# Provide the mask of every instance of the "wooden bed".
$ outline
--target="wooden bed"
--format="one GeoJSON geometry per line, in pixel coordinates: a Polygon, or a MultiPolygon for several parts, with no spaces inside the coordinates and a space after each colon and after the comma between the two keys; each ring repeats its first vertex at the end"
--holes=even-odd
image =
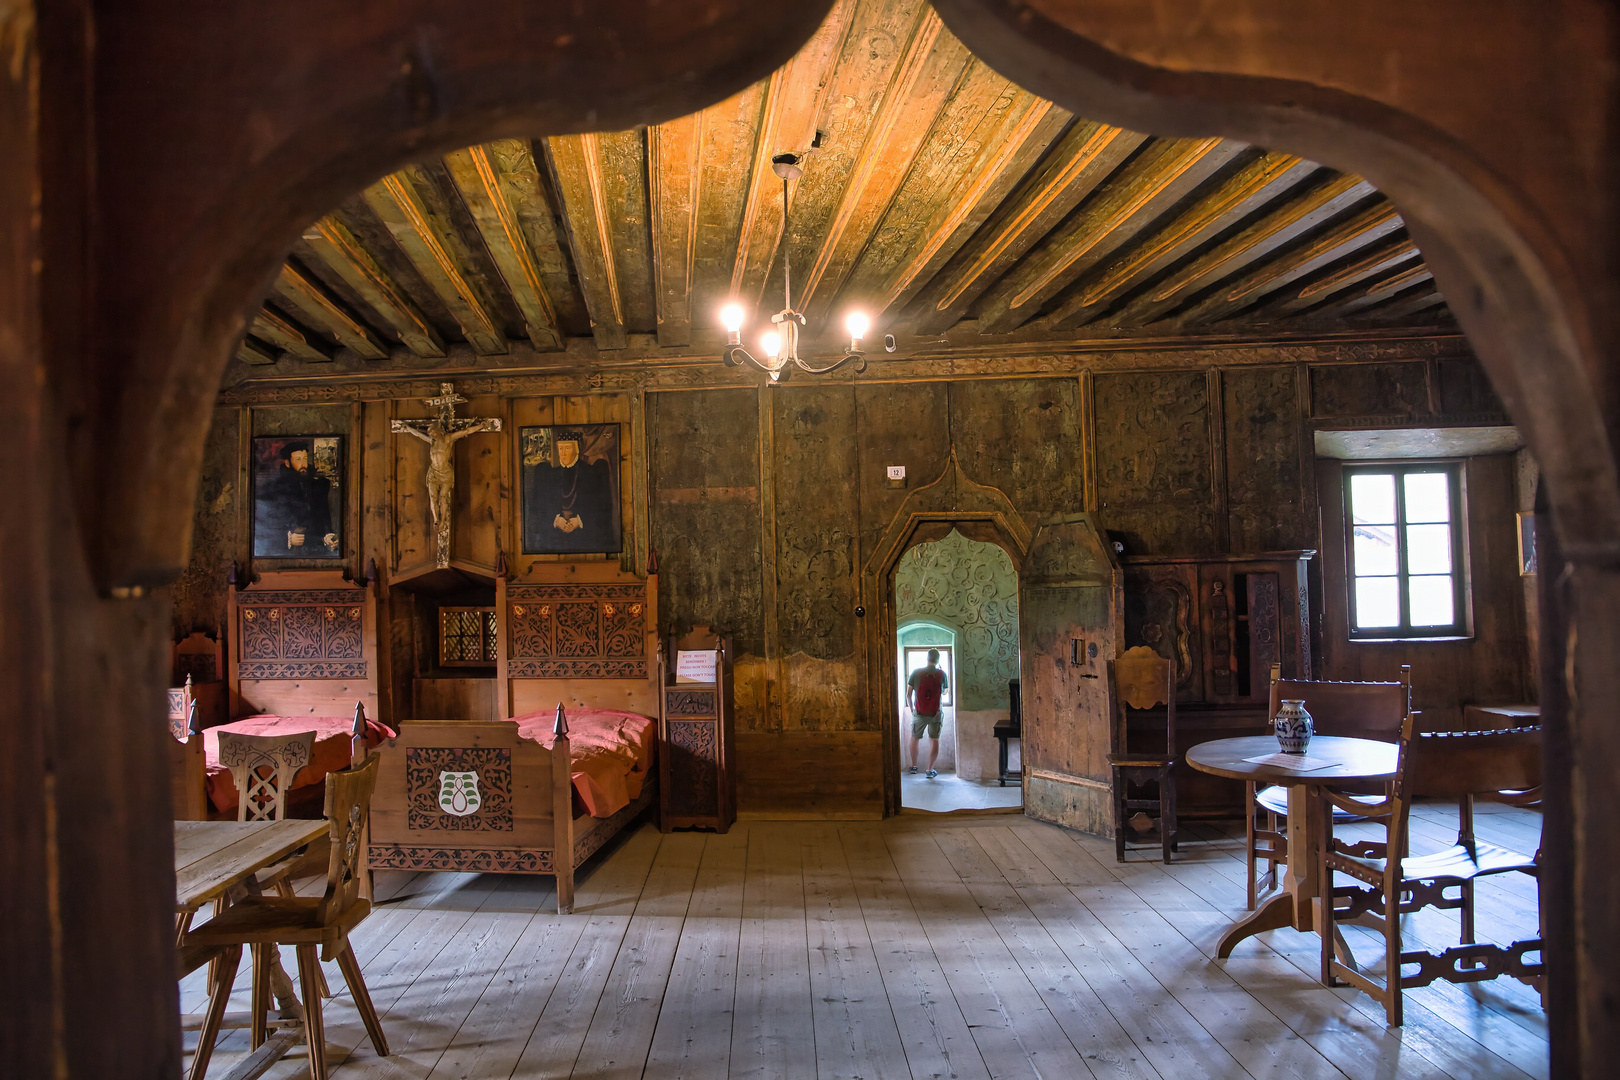
{"type": "MultiPolygon", "coordinates": [[[[608,817],[577,813],[569,736],[557,733],[552,749],[519,735],[517,722],[503,721],[417,720],[401,722],[400,736],[382,745],[378,786],[372,802],[370,864],[375,869],[550,873],[556,877],[559,914],[572,910],[574,870],[624,827],[659,802],[655,763],[636,797],[608,817]]],[[[608,709],[658,718],[660,674],[656,611],[656,575],[643,579],[605,563],[537,564],[532,580],[519,583],[497,577],[497,710],[508,718],[542,711],[608,709]]]]}

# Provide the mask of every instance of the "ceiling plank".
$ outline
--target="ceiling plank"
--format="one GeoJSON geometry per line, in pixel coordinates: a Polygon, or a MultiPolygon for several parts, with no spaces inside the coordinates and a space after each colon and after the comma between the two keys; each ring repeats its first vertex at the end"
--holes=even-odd
{"type": "Polygon", "coordinates": [[[833,68],[844,47],[846,35],[852,30],[856,0],[840,0],[808,43],[767,81],[761,102],[746,200],[727,295],[751,309],[758,307],[782,237],[782,182],[771,169],[771,159],[777,152],[807,149],[814,140],[833,68]]]}
{"type": "Polygon", "coordinates": [[[690,345],[695,256],[702,199],[701,185],[705,114],[700,112],[647,129],[648,174],[658,341],[663,346],[690,345]]]}
{"type": "Polygon", "coordinates": [[[364,199],[387,228],[413,265],[443,301],[476,352],[482,355],[505,355],[508,351],[506,338],[486,304],[467,279],[452,253],[446,224],[436,222],[416,189],[418,168],[411,167],[383,178],[365,190],[364,199]]]}
{"type": "Polygon", "coordinates": [[[288,354],[309,362],[329,362],[334,358],[308,340],[301,330],[267,307],[257,312],[250,332],[255,336],[278,347],[288,354]]]}
{"type": "Polygon", "coordinates": [[[750,168],[755,152],[762,106],[768,83],[764,81],[703,111],[695,180],[701,203],[692,240],[692,257],[689,309],[693,331],[719,331],[718,311],[731,297],[731,285],[751,183],[750,168]]]}
{"type": "Polygon", "coordinates": [[[1209,138],[1158,141],[1129,163],[1099,192],[1097,200],[1073,219],[1061,225],[988,293],[978,317],[981,333],[1010,332],[1039,314],[1043,304],[1146,227],[1161,213],[1181,199],[1245,147],[1241,143],[1209,138]]]}
{"type": "Polygon", "coordinates": [[[278,356],[251,337],[244,337],[235,350],[235,355],[237,359],[246,364],[257,366],[272,365],[278,362],[278,356]]]}
{"type": "Polygon", "coordinates": [[[1334,222],[1299,246],[1265,262],[1246,273],[1224,282],[1209,296],[1173,321],[1178,326],[1201,325],[1227,318],[1260,302],[1274,291],[1402,228],[1403,222],[1392,204],[1381,198],[1372,204],[1342,220],[1334,222]]]}
{"type": "Polygon", "coordinates": [[[1349,294],[1312,312],[1313,317],[1342,318],[1358,314],[1396,296],[1404,291],[1432,280],[1432,273],[1424,263],[1417,261],[1397,268],[1392,272],[1362,285],[1349,294]]]}
{"type": "Polygon", "coordinates": [[[1322,180],[1299,194],[1292,195],[1232,236],[1199,256],[1109,318],[1115,327],[1139,327],[1154,323],[1199,291],[1224,276],[1231,275],[1369,196],[1375,189],[1361,177],[1334,173],[1324,168],[1322,180]]]}
{"type": "Polygon", "coordinates": [[[1346,265],[1328,268],[1327,272],[1312,277],[1295,290],[1288,290],[1288,295],[1262,306],[1261,311],[1266,317],[1283,317],[1322,303],[1334,294],[1419,255],[1416,245],[1409,237],[1398,235],[1386,242],[1377,244],[1346,265]]]}
{"type": "MultiPolygon", "coordinates": [[[[538,351],[554,351],[564,346],[556,312],[549,298],[516,211],[506,192],[511,183],[501,148],[511,152],[511,146],[475,146],[445,155],[444,163],[480,233],[490,255],[524,319],[526,334],[538,351]]],[[[523,153],[522,144],[513,141],[518,153],[523,153]]]]}
{"type": "Polygon", "coordinates": [[[443,342],[436,330],[405,292],[392,281],[348,228],[335,217],[329,215],[320,219],[304,231],[303,238],[313,251],[383,319],[393,328],[407,348],[420,357],[441,357],[445,355],[443,342]]]}
{"type": "MultiPolygon", "coordinates": [[[[1415,290],[1409,295],[1397,297],[1389,303],[1378,307],[1366,314],[1369,318],[1385,321],[1394,321],[1407,318],[1435,307],[1444,305],[1446,299],[1431,282],[1429,287],[1415,290]]],[[[1445,319],[1435,319],[1430,322],[1443,322],[1445,319]]]]}
{"type": "Polygon", "coordinates": [[[382,360],[389,356],[387,348],[369,329],[331,297],[315,282],[289,263],[284,265],[275,285],[275,291],[298,311],[311,326],[329,331],[341,344],[367,360],[382,360]]]}
{"type": "MultiPolygon", "coordinates": [[[[884,90],[861,143],[835,209],[822,235],[816,257],[802,281],[795,305],[808,316],[812,334],[825,319],[846,278],[910,170],[918,150],[972,60],[968,50],[950,34],[943,34],[943,24],[931,6],[922,12],[884,90]]],[[[808,166],[821,172],[831,164],[823,159],[808,166]]]]}
{"type": "Polygon", "coordinates": [[[1267,152],[1223,181],[1220,185],[1104,269],[1080,283],[1080,287],[1054,311],[1047,321],[1050,327],[1067,329],[1087,323],[1104,313],[1110,303],[1140,283],[1304,180],[1318,168],[1315,164],[1287,154],[1267,152]]]}
{"type": "Polygon", "coordinates": [[[1148,137],[1094,121],[1078,120],[1049,153],[1039,173],[1017,191],[1010,201],[997,209],[946,267],[923,287],[907,315],[916,334],[941,333],[962,318],[970,305],[1105,179],[1131,153],[1148,137]]]}
{"type": "Polygon", "coordinates": [[[623,301],[620,293],[598,137],[593,133],[547,138],[546,145],[562,206],[569,244],[597,346],[602,349],[623,349],[627,343],[623,301]]]}

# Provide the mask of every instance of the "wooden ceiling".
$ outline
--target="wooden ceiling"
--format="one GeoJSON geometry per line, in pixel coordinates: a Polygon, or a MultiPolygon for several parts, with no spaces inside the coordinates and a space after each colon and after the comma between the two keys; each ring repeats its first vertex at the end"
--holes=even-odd
{"type": "Polygon", "coordinates": [[[1222,139],[1160,139],[1075,116],[999,77],[949,34],[924,0],[844,0],[804,50],[767,80],[700,113],[642,130],[489,143],[386,176],[306,229],[236,355],[249,364],[331,360],[347,349],[363,360],[437,358],[462,341],[478,356],[509,355],[518,341],[549,353],[593,337],[596,350],[709,348],[719,342],[718,307],[736,297],[753,313],[746,344],[782,305],[783,254],[790,255],[795,304],[809,316],[810,352],[836,348],[847,309],[866,310],[877,335],[1015,341],[1211,337],[1267,339],[1359,330],[1454,330],[1454,324],[1395,208],[1365,181],[1292,156],[1222,139]],[[772,173],[771,156],[817,144],[789,191],[791,226],[783,245],[781,180],[772,173]]]}

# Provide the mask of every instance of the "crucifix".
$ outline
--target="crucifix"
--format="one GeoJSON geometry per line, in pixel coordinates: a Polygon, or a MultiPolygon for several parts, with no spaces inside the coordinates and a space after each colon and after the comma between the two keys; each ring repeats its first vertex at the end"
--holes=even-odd
{"type": "Polygon", "coordinates": [[[449,565],[451,521],[451,499],[455,478],[452,447],[459,440],[475,433],[501,431],[500,418],[455,418],[454,406],[468,400],[454,393],[452,383],[442,383],[440,396],[422,400],[439,411],[432,420],[392,420],[390,426],[392,433],[411,435],[429,444],[430,461],[426,479],[431,513],[436,531],[436,567],[443,568],[449,565]]]}

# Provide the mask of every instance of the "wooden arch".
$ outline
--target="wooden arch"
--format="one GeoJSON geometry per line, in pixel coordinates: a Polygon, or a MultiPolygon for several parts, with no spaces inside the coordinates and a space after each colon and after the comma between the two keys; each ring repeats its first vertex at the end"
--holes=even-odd
{"type": "Polygon", "coordinates": [[[901,557],[914,545],[944,538],[953,528],[974,540],[992,543],[1006,551],[1018,571],[1029,551],[1033,533],[1002,490],[976,483],[964,472],[953,447],[940,477],[910,493],[895,514],[862,569],[862,594],[866,612],[862,622],[866,715],[878,719],[882,732],[884,812],[892,815],[900,810],[899,757],[899,717],[896,703],[892,649],[897,630],[893,577],[901,557]]]}

